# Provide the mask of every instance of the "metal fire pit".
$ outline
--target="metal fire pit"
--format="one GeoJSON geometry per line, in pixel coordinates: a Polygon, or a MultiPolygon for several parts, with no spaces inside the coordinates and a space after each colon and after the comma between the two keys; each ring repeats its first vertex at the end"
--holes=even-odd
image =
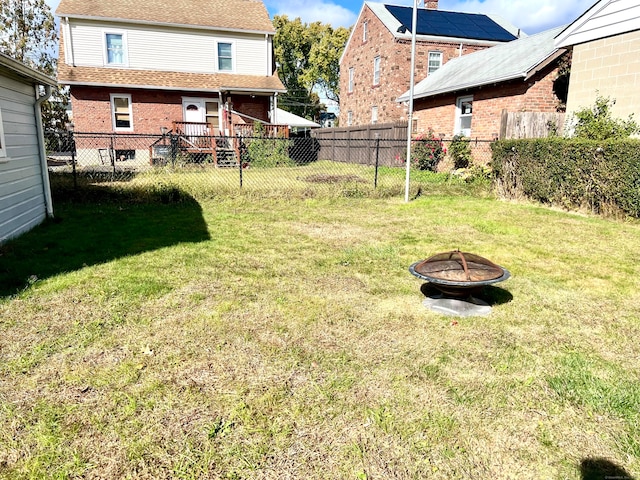
{"type": "Polygon", "coordinates": [[[409,271],[417,277],[428,282],[445,295],[454,298],[466,298],[478,293],[484,286],[504,281],[510,277],[510,273],[502,267],[495,264],[483,257],[470,253],[457,250],[451,252],[439,253],[429,258],[415,263],[410,266],[409,271]]]}

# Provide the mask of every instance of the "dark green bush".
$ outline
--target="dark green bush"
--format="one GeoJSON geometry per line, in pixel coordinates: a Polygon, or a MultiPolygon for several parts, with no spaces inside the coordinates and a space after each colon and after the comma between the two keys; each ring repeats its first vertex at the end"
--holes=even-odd
{"type": "Polygon", "coordinates": [[[600,141],[579,139],[548,138],[544,139],[504,140],[492,143],[493,156],[492,165],[494,180],[499,194],[508,198],[524,197],[544,203],[556,205],[571,209],[587,208],[594,212],[611,214],[621,212],[632,217],[640,217],[640,140],[633,139],[600,141]]]}
{"type": "Polygon", "coordinates": [[[459,169],[464,168],[468,168],[471,163],[472,156],[471,152],[470,139],[462,135],[455,135],[449,145],[448,154],[453,161],[454,165],[454,168],[459,169]]]}
{"type": "Polygon", "coordinates": [[[261,123],[256,122],[254,129],[254,137],[246,139],[247,147],[247,157],[251,166],[260,167],[294,166],[295,162],[289,157],[289,149],[292,143],[291,141],[284,138],[270,138],[264,137],[264,128],[261,123]]]}

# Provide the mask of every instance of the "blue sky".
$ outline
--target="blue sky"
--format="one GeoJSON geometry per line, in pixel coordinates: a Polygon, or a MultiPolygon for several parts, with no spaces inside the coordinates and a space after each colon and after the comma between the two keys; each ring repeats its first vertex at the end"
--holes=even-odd
{"type": "MultiPolygon", "coordinates": [[[[561,25],[570,23],[594,4],[597,0],[439,0],[439,9],[472,13],[488,13],[500,15],[526,33],[531,34],[561,25]]],[[[300,17],[304,22],[319,21],[337,26],[349,27],[354,23],[363,4],[363,0],[315,0],[311,1],[289,0],[264,0],[271,16],[278,14],[285,14],[292,18],[300,17]]],[[[382,0],[381,3],[412,6],[414,0],[382,0]]]]}
{"type": "MultiPolygon", "coordinates": [[[[570,23],[594,4],[596,0],[439,0],[439,9],[472,13],[488,13],[500,15],[527,34],[535,33],[564,24],[570,23]]],[[[305,22],[319,21],[333,25],[349,27],[354,23],[363,4],[363,0],[263,0],[272,18],[278,14],[287,14],[291,19],[299,17],[305,22]]],[[[383,0],[382,3],[412,6],[414,0],[383,0]]],[[[46,0],[54,12],[60,0],[46,0]]]]}

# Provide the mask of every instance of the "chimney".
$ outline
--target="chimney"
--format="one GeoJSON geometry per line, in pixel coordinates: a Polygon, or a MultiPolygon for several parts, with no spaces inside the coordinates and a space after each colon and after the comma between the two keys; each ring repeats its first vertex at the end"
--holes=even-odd
{"type": "Polygon", "coordinates": [[[438,0],[428,1],[430,0],[424,0],[424,4],[426,9],[437,10],[438,8],[438,0]]]}

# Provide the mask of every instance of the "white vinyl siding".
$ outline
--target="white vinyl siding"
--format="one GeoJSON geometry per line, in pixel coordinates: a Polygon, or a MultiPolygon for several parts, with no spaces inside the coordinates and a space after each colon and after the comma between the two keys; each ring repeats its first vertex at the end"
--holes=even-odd
{"type": "Polygon", "coordinates": [[[181,28],[155,27],[135,25],[114,24],[111,28],[96,22],[73,20],[71,27],[75,65],[101,67],[104,63],[104,44],[103,35],[106,30],[126,33],[127,55],[127,67],[131,69],[204,73],[213,73],[218,72],[216,46],[217,42],[225,42],[233,44],[235,74],[262,75],[269,70],[267,45],[264,35],[196,30],[181,28]]]}
{"type": "Polygon", "coordinates": [[[587,42],[637,30],[640,19],[640,4],[635,0],[614,0],[609,2],[601,1],[597,2],[582,16],[557,36],[555,46],[558,48],[587,42]]]}
{"type": "Polygon", "coordinates": [[[43,221],[46,215],[46,209],[39,151],[39,145],[35,120],[35,93],[33,85],[24,83],[13,78],[0,76],[0,108],[4,133],[4,142],[6,157],[0,158],[0,243],[27,231],[43,221]]]}

